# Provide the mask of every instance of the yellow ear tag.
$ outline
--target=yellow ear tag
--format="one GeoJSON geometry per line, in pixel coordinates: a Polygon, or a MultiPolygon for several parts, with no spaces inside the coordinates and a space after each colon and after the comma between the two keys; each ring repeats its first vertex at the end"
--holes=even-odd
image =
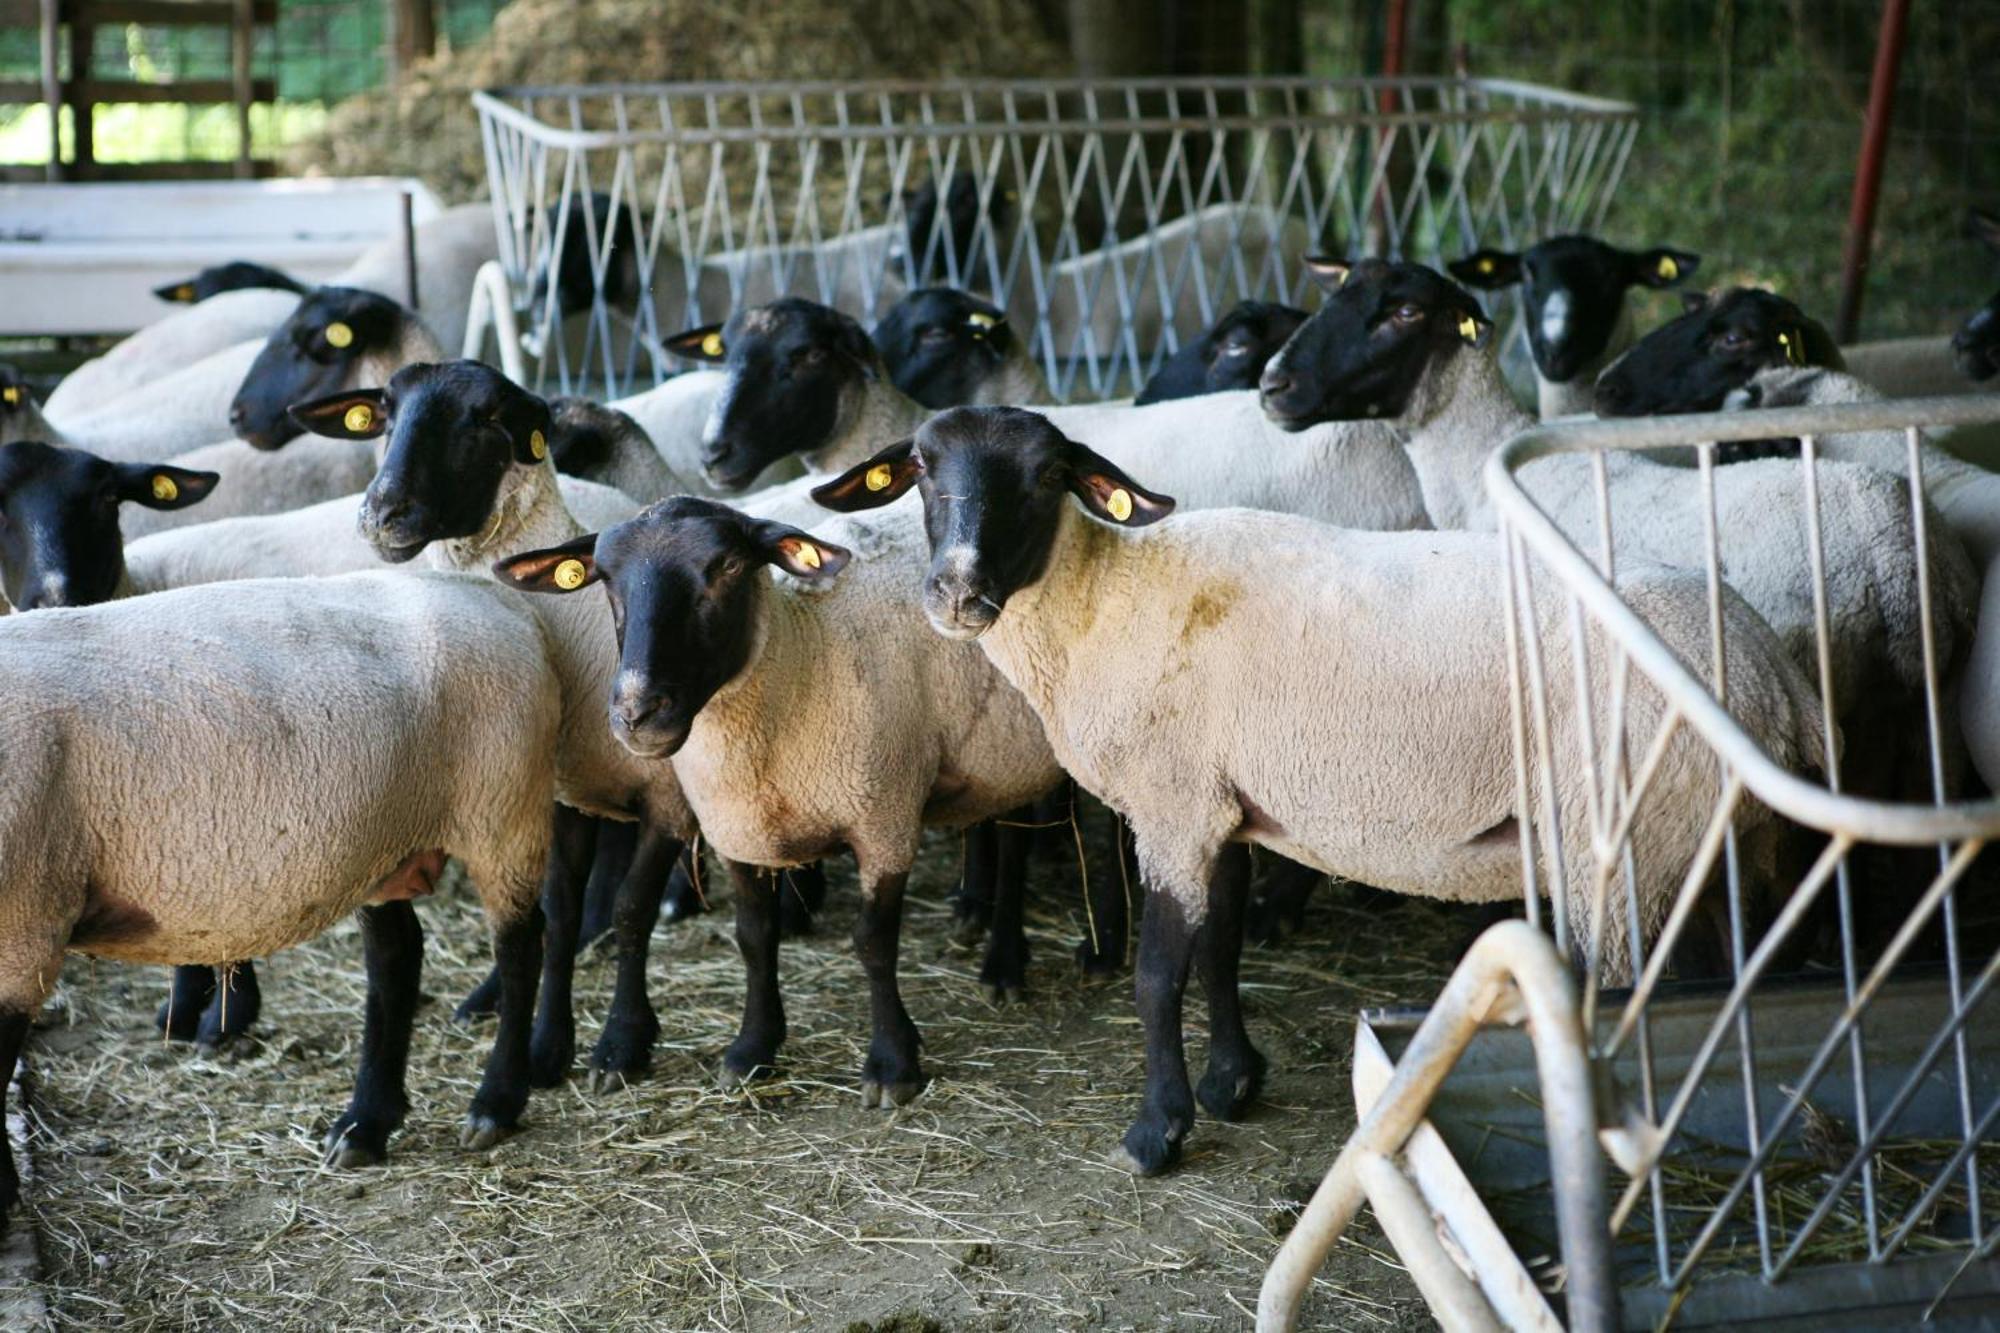
{"type": "Polygon", "coordinates": [[[173,479],[163,474],[156,474],[151,481],[151,493],[157,501],[171,502],[177,499],[179,493],[177,485],[173,479]]]}
{"type": "Polygon", "coordinates": [[[710,333],[703,338],[700,347],[703,354],[710,357],[718,357],[722,355],[724,350],[723,341],[719,333],[710,333]]]}
{"type": "Polygon", "coordinates": [[[348,408],[343,418],[343,425],[349,432],[360,433],[371,429],[374,423],[374,410],[368,403],[356,403],[348,408]]]}
{"type": "Polygon", "coordinates": [[[195,294],[193,286],[184,284],[175,289],[175,299],[184,302],[192,302],[195,294]]]}
{"type": "Polygon", "coordinates": [[[975,311],[968,314],[968,323],[972,326],[983,331],[993,328],[998,321],[994,317],[983,312],[975,311]]]}
{"type": "Polygon", "coordinates": [[[22,389],[18,386],[10,385],[0,390],[0,400],[11,406],[20,404],[22,398],[22,389]]]}
{"type": "Polygon", "coordinates": [[[1477,270],[1482,274],[1490,274],[1494,272],[1496,267],[1495,261],[1490,257],[1482,256],[1477,262],[1477,270]]]}
{"type": "Polygon", "coordinates": [[[1122,488],[1113,490],[1106,502],[1106,508],[1113,518],[1122,523],[1131,518],[1134,507],[1132,498],[1129,492],[1122,488]]]}
{"type": "Polygon", "coordinates": [[[1671,282],[1677,280],[1680,274],[1680,270],[1677,261],[1671,256],[1662,256],[1659,260],[1657,266],[1658,276],[1663,280],[1671,282]]]}
{"type": "Polygon", "coordinates": [[[1780,333],[1779,338],[1780,345],[1785,349],[1787,362],[1796,367],[1806,366],[1806,359],[1802,337],[1796,330],[1791,333],[1780,333]]]}
{"type": "Polygon", "coordinates": [[[1463,316],[1458,326],[1458,330],[1463,340],[1469,343],[1476,343],[1479,331],[1476,321],[1471,316],[1463,316]]]}
{"type": "Polygon", "coordinates": [[[868,470],[863,480],[868,491],[877,492],[888,489],[893,481],[893,470],[889,464],[878,464],[868,470]]]}
{"type": "Polygon", "coordinates": [[[353,344],[354,336],[351,327],[344,323],[336,321],[328,325],[324,331],[325,340],[331,346],[337,349],[343,349],[353,344]]]}
{"type": "Polygon", "coordinates": [[[547,443],[543,432],[538,429],[532,431],[529,440],[529,448],[531,455],[538,462],[547,456],[547,443]]]}
{"type": "Polygon", "coordinates": [[[584,564],[579,560],[572,558],[564,560],[557,565],[553,574],[553,580],[558,587],[566,591],[573,590],[583,585],[587,576],[584,564]]]}
{"type": "Polygon", "coordinates": [[[806,568],[816,570],[822,567],[822,561],[818,548],[808,543],[800,543],[796,548],[794,555],[798,563],[806,568]]]}

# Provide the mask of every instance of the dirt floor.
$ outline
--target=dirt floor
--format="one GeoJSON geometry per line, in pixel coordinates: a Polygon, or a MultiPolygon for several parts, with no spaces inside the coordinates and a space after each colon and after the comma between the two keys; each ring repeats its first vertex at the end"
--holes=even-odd
{"type": "MultiPolygon", "coordinates": [[[[862,1111],[855,1089],[866,1036],[864,986],[846,941],[854,896],[843,866],[816,935],[786,943],[782,967],[791,1030],[782,1077],[745,1092],[720,1091],[711,1075],[738,1019],[741,976],[726,909],[658,930],[651,983],[665,1031],[650,1079],[594,1097],[580,1080],[533,1099],[523,1134],[483,1155],[461,1152],[456,1134],[492,1030],[454,1025],[450,1011],[488,963],[481,919],[462,893],[423,904],[428,963],[411,1072],[412,1112],[385,1168],[342,1174],[319,1167],[320,1136],[345,1099],[358,1041],[362,980],[357,934],[350,926],[264,964],[261,1029],[212,1061],[163,1044],[151,1023],[165,975],[78,959],[32,1044],[35,1183],[29,1198],[57,1326],[75,1328],[812,1328],[886,1330],[1247,1328],[1263,1268],[1353,1120],[1347,1072],[1354,1014],[1361,1005],[1426,1000],[1441,982],[1463,923],[1426,903],[1365,907],[1339,887],[1317,895],[1303,936],[1247,958],[1244,979],[1251,1030],[1273,1066],[1264,1104],[1240,1125],[1200,1120],[1177,1174],[1142,1182],[1107,1164],[1139,1090],[1141,1053],[1128,980],[1085,984],[1070,961],[1081,922],[1072,865],[1039,868],[1028,1003],[995,1009],[977,988],[977,954],[947,943],[956,838],[937,837],[914,875],[903,965],[906,1001],[924,1033],[930,1088],[896,1114],[862,1111]]],[[[1431,1327],[1409,1281],[1365,1219],[1334,1254],[1307,1309],[1307,1327],[1377,1330],[1431,1327]]],[[[608,958],[592,953],[579,980],[580,1047],[594,1040],[611,983],[608,958]]],[[[1190,1062],[1200,1059],[1202,1011],[1189,1005],[1190,1062]]]]}

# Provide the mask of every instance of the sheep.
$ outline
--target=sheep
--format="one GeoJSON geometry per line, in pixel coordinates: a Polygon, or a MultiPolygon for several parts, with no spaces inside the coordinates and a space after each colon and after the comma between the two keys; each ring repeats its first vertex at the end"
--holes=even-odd
{"type": "Polygon", "coordinates": [[[1011,810],[1051,789],[1062,776],[1029,706],[975,649],[937,639],[911,614],[910,589],[924,566],[923,536],[908,515],[834,531],[863,555],[797,528],[692,496],[657,503],[629,523],[501,562],[501,577],[533,591],[568,595],[603,581],[613,612],[619,666],[609,694],[611,730],[635,756],[672,766],[708,840],[724,858],[736,886],[738,933],[750,978],[743,1028],[722,1061],[725,1076],[743,1081],[774,1065],[785,1027],[777,976],[776,904],[757,874],[848,847],[854,855],[863,893],[854,946],[869,976],[874,1033],[860,1079],[863,1107],[903,1105],[923,1087],[917,1033],[897,993],[896,969],[903,888],[926,824],[960,828],[1011,810]],[[763,573],[768,565],[792,576],[775,584],[763,573]]]}
{"type": "MultiPolygon", "coordinates": [[[[1257,301],[1243,301],[1171,356],[1133,398],[1135,406],[1227,390],[1255,388],[1267,362],[1306,318],[1306,312],[1286,305],[1257,301]]],[[[1014,399],[1016,403],[1038,400],[1014,399]]]]}
{"type": "Polygon", "coordinates": [[[282,271],[262,264],[246,261],[233,261],[204,268],[191,278],[154,288],[154,295],[164,301],[177,304],[198,304],[224,292],[255,289],[280,291],[303,295],[309,290],[306,286],[282,271]]]}
{"type": "Polygon", "coordinates": [[[999,307],[954,288],[933,287],[911,292],[890,308],[870,334],[896,389],[931,409],[971,403],[1039,403],[1051,400],[1047,382],[999,307]]]}
{"type": "MultiPolygon", "coordinates": [[[[1279,509],[1349,526],[1385,529],[1429,526],[1415,474],[1391,430],[1376,424],[1329,426],[1297,437],[1266,422],[1252,393],[1233,392],[1146,406],[1085,405],[1041,408],[1063,431],[1089,435],[1115,461],[1171,480],[1187,505],[1203,507],[1240,506],[1279,509]]],[[[713,484],[739,490],[770,466],[797,452],[813,474],[837,471],[912,433],[928,413],[890,384],[879,356],[857,323],[845,315],[803,300],[785,300],[734,316],[719,337],[723,346],[703,355],[726,362],[726,377],[707,426],[703,465],[713,484]]]]}
{"type": "MultiPolygon", "coordinates": [[[[564,505],[546,445],[552,422],[548,405],[477,362],[404,366],[383,389],[349,390],[293,407],[299,427],[359,440],[386,439],[381,466],[364,494],[357,520],[361,535],[384,562],[406,563],[428,550],[432,569],[489,573],[491,561],[511,551],[568,540],[582,530],[564,505]]],[[[601,606],[531,598],[558,674],[564,715],[561,742],[553,754],[557,800],[582,815],[640,823],[672,845],[667,865],[695,832],[693,817],[672,775],[642,764],[615,743],[595,707],[614,670],[603,634],[601,606]]],[[[531,1076],[537,1086],[554,1086],[568,1076],[575,1052],[569,989],[581,894],[569,883],[548,898],[550,935],[531,1059],[531,1076]]],[[[595,1082],[644,1068],[658,1027],[644,988],[644,933],[633,938],[621,931],[620,967],[612,1008],[591,1063],[595,1082]]],[[[659,882],[652,882],[650,913],[636,913],[647,932],[657,914],[659,882]]]]}
{"type": "Polygon", "coordinates": [[[261,449],[277,449],[301,432],[288,413],[289,406],[349,389],[380,387],[400,366],[441,359],[444,351],[425,323],[396,301],[369,290],[328,285],[317,289],[269,336],[242,377],[228,410],[229,426],[237,437],[261,449]]]}
{"type": "MultiPolygon", "coordinates": [[[[479,201],[449,208],[413,228],[417,290],[416,312],[441,346],[455,351],[462,346],[475,278],[481,266],[498,258],[498,234],[492,202],[479,201]]],[[[364,251],[348,268],[326,280],[326,287],[360,289],[407,303],[409,269],[404,237],[398,231],[364,251]]]]}
{"type": "Polygon", "coordinates": [[[242,343],[262,341],[296,308],[299,298],[296,293],[258,288],[224,292],[185,311],[175,312],[129,335],[100,356],[71,371],[51,392],[45,407],[57,423],[84,418],[114,407],[134,408],[125,398],[149,384],[242,343]]]}
{"type": "Polygon", "coordinates": [[[261,342],[243,340],[157,377],[97,409],[54,415],[50,419],[66,443],[110,459],[132,461],[184,452],[231,436],[230,411],[233,398],[260,355],[261,342]]]}
{"type": "MultiPolygon", "coordinates": [[[[1963,738],[1974,768],[1991,791],[2000,791],[2000,475],[1963,461],[1927,442],[1920,446],[1925,494],[1983,579],[1969,657],[1958,676],[1957,707],[1963,738]]],[[[1874,401],[1883,395],[1855,377],[1821,369],[1780,368],[1762,372],[1729,404],[1731,408],[1805,406],[1874,401]]],[[[1907,443],[1901,431],[1827,435],[1816,440],[1821,457],[1908,476],[1907,443]]],[[[1933,599],[1947,625],[1952,604],[1934,590],[1933,599]]],[[[1931,539],[1935,549],[1951,546],[1934,526],[1931,539]]]]}
{"type": "Polygon", "coordinates": [[[1485,248],[1445,266],[1450,274],[1469,287],[1493,292],[1521,285],[1525,329],[1536,372],[1539,414],[1544,419],[1589,412],[1597,373],[1636,340],[1632,308],[1625,298],[1628,289],[1638,286],[1660,289],[1675,287],[1700,267],[1701,256],[1661,246],[1645,251],[1626,251],[1584,234],[1549,237],[1518,253],[1485,248]]]}
{"type": "MultiPolygon", "coordinates": [[[[325,580],[257,580],[9,618],[0,623],[0,680],[16,704],[0,715],[0,832],[7,946],[0,974],[0,1071],[11,1074],[30,1020],[55,986],[66,951],[144,964],[214,963],[286,949],[359,909],[368,977],[367,1019],[354,1098],[327,1135],[328,1160],[343,1167],[381,1160],[407,1108],[403,1076],[417,992],[422,934],[409,899],[429,892],[445,852],[463,856],[491,922],[506,984],[499,1032],[463,1132],[465,1146],[483,1150],[516,1127],[528,1093],[522,1077],[542,925],[534,897],[551,844],[548,756],[556,744],[561,705],[538,623],[511,595],[475,579],[370,573],[325,580]]],[[[0,1157],[0,1210],[19,1199],[10,1153],[0,1157]]]]}
{"type": "Polygon", "coordinates": [[[1842,354],[1825,328],[1789,300],[1766,290],[1736,287],[1713,296],[1701,293],[1684,294],[1685,313],[1646,334],[1597,377],[1591,407],[1601,417],[1719,411],[1727,396],[1763,369],[1790,364],[1844,369],[1842,354]]]}
{"type": "MultiPolygon", "coordinates": [[[[1491,529],[1495,524],[1482,483],[1481,470],[1491,449],[1534,424],[1514,403],[1491,357],[1480,351],[1491,327],[1471,295],[1422,265],[1365,261],[1354,266],[1322,264],[1329,299],[1266,371],[1265,409],[1290,426],[1368,415],[1396,424],[1419,475],[1431,518],[1441,528],[1491,529]]],[[[1922,723],[1924,671],[1918,559],[1907,486],[1896,478],[1859,466],[1833,465],[1820,472],[1820,519],[1824,536],[1836,697],[1851,749],[1868,757],[1848,764],[1856,788],[1896,795],[1929,794],[1928,753],[1922,723]]],[[[1767,621],[1802,670],[1816,670],[1817,640],[1807,529],[1795,466],[1774,460],[1719,469],[1715,474],[1719,558],[1729,582],[1767,621]]],[[[1633,558],[1686,569],[1706,569],[1707,539],[1693,473],[1629,454],[1606,456],[1617,563],[1633,558]]],[[[1597,550],[1598,503],[1592,459],[1570,454],[1538,460],[1523,471],[1522,482],[1553,521],[1588,550],[1597,550]]],[[[1940,542],[1929,553],[1936,653],[1949,664],[1969,641],[1978,585],[1972,566],[1956,543],[1940,542]]]]}
{"type": "Polygon", "coordinates": [[[148,510],[130,515],[125,535],[136,538],[235,517],[279,514],[341,496],[357,494],[373,475],[375,462],[372,450],[349,441],[307,436],[276,452],[258,449],[241,441],[231,440],[174,455],[169,461],[181,467],[218,473],[225,482],[201,509],[148,510]]]}
{"type": "MultiPolygon", "coordinates": [[[[992,407],[953,409],[813,492],[835,511],[880,507],[917,488],[932,551],[922,602],[933,629],[949,639],[974,640],[1035,709],[1061,766],[1133,824],[1148,895],[1136,982],[1149,1071],[1143,1107],[1115,1160],[1143,1175],[1173,1163],[1194,1117],[1181,1046],[1181,991],[1192,960],[1210,1000],[1210,1050],[1199,1098],[1212,1114],[1233,1119],[1258,1092],[1265,1064],[1243,1028],[1236,987],[1250,842],[1326,871],[1406,893],[1464,901],[1501,901],[1522,891],[1512,732],[1506,689],[1499,544],[1488,534],[1353,532],[1282,514],[1221,510],[1187,514],[1153,528],[1175,505],[1032,411],[992,407]]],[[[1694,856],[1719,789],[1712,755],[1683,729],[1667,742],[1631,846],[1640,919],[1650,937],[1694,856]]],[[[1723,595],[1731,702],[1768,755],[1790,768],[1816,765],[1820,719],[1810,686],[1741,599],[1723,595]]],[[[1622,571],[1621,590],[1687,661],[1708,652],[1708,600],[1700,574],[1633,565],[1622,571]]],[[[1586,784],[1572,772],[1558,796],[1574,881],[1562,886],[1581,942],[1593,937],[1586,784]]],[[[1567,672],[1556,672],[1551,701],[1552,746],[1575,754],[1580,711],[1567,672]]],[[[1776,853],[1780,827],[1765,809],[1742,809],[1740,845],[1755,862],[1776,853]]],[[[1627,697],[1636,735],[1662,724],[1665,702],[1642,680],[1627,697]]],[[[1630,976],[1622,929],[1604,929],[1597,941],[1607,982],[1630,976]]],[[[1552,641],[1565,632],[1561,599],[1544,593],[1532,607],[1552,641]]],[[[1623,922],[1620,880],[1601,920],[1623,922]]],[[[1606,688],[1608,644],[1594,657],[1606,688]]]]}

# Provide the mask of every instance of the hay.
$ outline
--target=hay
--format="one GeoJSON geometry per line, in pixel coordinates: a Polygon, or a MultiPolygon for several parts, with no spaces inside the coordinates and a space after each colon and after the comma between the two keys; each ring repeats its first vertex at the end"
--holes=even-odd
{"type": "Polygon", "coordinates": [[[289,150],[286,168],[303,174],[415,174],[453,203],[486,194],[483,152],[469,93],[483,87],[525,84],[951,76],[1037,76],[1066,72],[1067,56],[1041,25],[1034,0],[865,0],[835,6],[804,0],[750,0],[725,5],[703,0],[515,0],[499,12],[488,37],[460,51],[445,51],[418,66],[402,85],[356,95],[335,108],[322,134],[289,150]]]}
{"type": "MultiPolygon", "coordinates": [[[[427,972],[409,1083],[414,1106],[386,1169],[339,1174],[319,1168],[319,1136],[348,1093],[363,985],[354,930],[346,927],[266,965],[262,1033],[212,1062],[163,1046],[150,1022],[165,974],[74,960],[65,975],[64,1004],[35,1035],[37,1187],[31,1195],[58,1323],[92,1328],[567,1327],[999,1329],[1243,1326],[1270,1256],[1352,1123],[1348,1052],[1358,1006],[1433,995],[1464,926],[1446,909],[1413,902],[1393,913],[1357,909],[1339,892],[1322,893],[1300,942],[1247,956],[1243,984],[1252,1032],[1274,1066],[1266,1104],[1238,1126],[1201,1120],[1177,1175],[1138,1182],[1105,1163],[1134,1106],[1142,1062],[1128,979],[1086,986],[1069,961],[1083,916],[1064,866],[1039,870],[1028,1003],[995,1009],[980,997],[977,955],[950,947],[946,893],[958,840],[933,838],[914,876],[904,952],[905,999],[925,1034],[930,1089],[900,1113],[862,1113],[855,1088],[866,1037],[865,985],[845,940],[854,909],[851,874],[841,865],[819,935],[785,943],[782,966],[791,1031],[781,1077],[743,1092],[719,1091],[711,1075],[739,1015],[741,972],[724,912],[660,930],[651,981],[664,1029],[652,1077],[602,1098],[577,1083],[534,1096],[524,1133],[486,1154],[461,1153],[455,1135],[492,1031],[452,1025],[450,1007],[483,973],[488,955],[478,914],[462,897],[424,903],[427,972]]],[[[1370,1228],[1356,1226],[1322,1275],[1308,1317],[1355,1330],[1427,1327],[1420,1300],[1370,1228]]],[[[579,979],[580,1045],[594,1041],[611,985],[608,960],[592,956],[579,979]]],[[[1190,988],[1190,1059],[1202,1059],[1202,1003],[1190,988]]]]}

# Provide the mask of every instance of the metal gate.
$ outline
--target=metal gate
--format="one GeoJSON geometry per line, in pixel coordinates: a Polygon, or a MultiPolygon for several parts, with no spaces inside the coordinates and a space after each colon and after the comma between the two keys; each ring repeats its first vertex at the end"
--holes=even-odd
{"type": "Polygon", "coordinates": [[[529,384],[540,390],[620,395],[651,386],[678,369],[660,339],[783,294],[811,297],[871,323],[906,290],[939,283],[991,297],[1029,341],[1058,398],[1111,396],[1139,385],[1186,338],[1243,298],[1299,302],[1308,285],[1298,259],[1318,250],[1437,259],[1485,243],[1518,246],[1551,231],[1595,228],[1615,190],[1638,128],[1633,106],[1501,80],[1241,78],[1186,80],[677,84],[496,89],[477,94],[505,285],[529,384]]]}
{"type": "MultiPolygon", "coordinates": [[[[1954,694],[1941,649],[1929,551],[1999,510],[2000,475],[1951,476],[1918,429],[2000,422],[2000,397],[1979,396],[1540,427],[1511,440],[1490,459],[1485,482],[1502,520],[1527,918],[1483,935],[1428,1013],[1363,1015],[1354,1074],[1361,1122],[1266,1277],[1259,1328],[1289,1329],[1313,1272],[1365,1197],[1446,1327],[1588,1328],[1900,1326],[1992,1327],[2000,1321],[2000,1037],[2000,877],[1984,848],[2000,831],[2000,800],[1957,801],[1946,771],[1954,694]],[[1846,793],[1829,726],[1825,780],[1802,778],[1772,762],[1740,723],[1721,668],[1722,598],[1713,442],[1799,437],[1798,489],[1820,694],[1831,718],[1837,707],[1822,500],[1823,450],[1907,474],[1916,547],[1928,802],[1864,801],[1846,793]],[[1711,661],[1682,662],[1615,591],[1607,453],[1644,448],[1678,456],[1706,538],[1711,661]],[[1717,765],[1705,837],[1654,940],[1641,938],[1631,866],[1632,826],[1647,810],[1649,760],[1675,731],[1694,736],[1717,765]],[[1516,476],[1534,460],[1563,452],[1595,457],[1597,538],[1588,553],[1559,531],[1516,476]],[[1737,857],[1736,827],[1747,801],[1762,802],[1817,844],[1794,876],[1758,884],[1737,857]],[[1599,891],[1592,921],[1566,920],[1561,892],[1545,910],[1537,885],[1572,883],[1553,794],[1562,778],[1579,779],[1591,796],[1586,880],[1599,891]],[[1724,895],[1726,982],[1691,984],[1666,980],[1668,954],[1690,932],[1704,887],[1724,895]],[[1549,682],[1574,678],[1585,707],[1582,744],[1551,753],[1549,682]],[[1628,934],[1634,984],[1607,991],[1593,965],[1571,969],[1605,929],[1628,934]],[[1658,732],[1636,735],[1624,708],[1634,673],[1668,701],[1658,732]],[[1564,644],[1529,607],[1553,594],[1568,617],[1564,644]],[[1780,960],[1815,938],[1818,964],[1781,976],[1780,960]],[[1594,694],[1581,687],[1599,671],[1615,684],[1594,694]],[[1755,902],[1774,905],[1760,935],[1755,902]]],[[[2000,678],[1966,684],[1992,698],[2000,678]]]]}

